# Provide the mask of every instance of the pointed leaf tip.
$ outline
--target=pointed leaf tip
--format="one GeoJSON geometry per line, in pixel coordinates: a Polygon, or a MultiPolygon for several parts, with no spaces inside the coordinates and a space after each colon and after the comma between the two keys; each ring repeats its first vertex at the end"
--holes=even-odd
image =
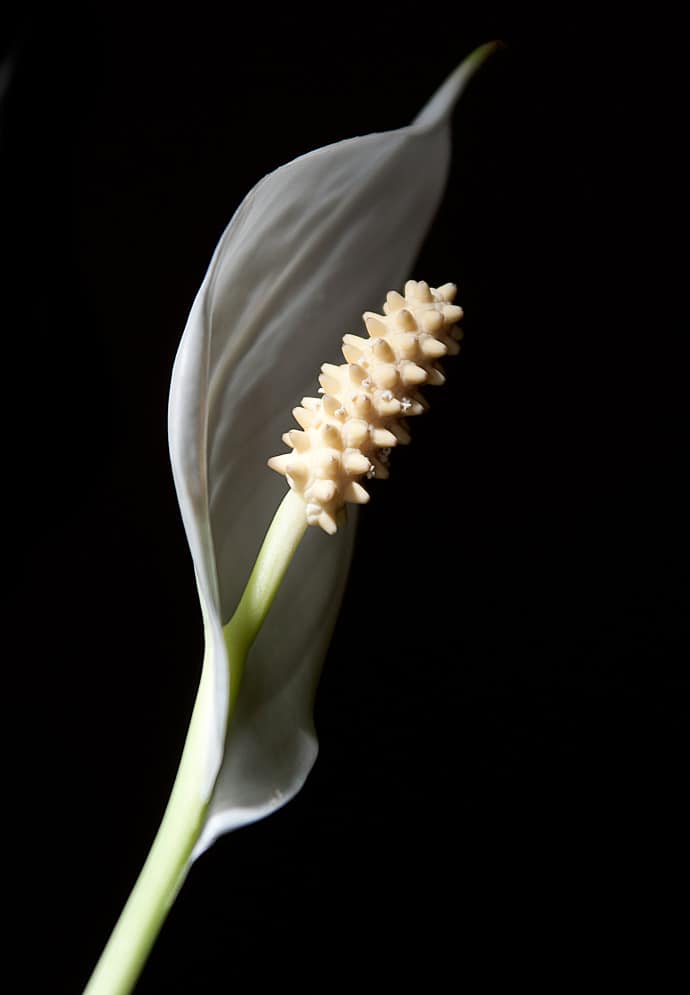
{"type": "Polygon", "coordinates": [[[478,47],[469,54],[449,76],[413,121],[413,127],[422,130],[430,129],[445,121],[453,109],[457,101],[475,74],[483,65],[490,56],[506,47],[502,41],[494,40],[478,47]]]}

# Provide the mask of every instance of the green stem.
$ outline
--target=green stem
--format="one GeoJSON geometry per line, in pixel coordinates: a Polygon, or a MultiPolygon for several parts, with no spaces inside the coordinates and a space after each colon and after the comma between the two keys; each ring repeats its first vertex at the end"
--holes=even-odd
{"type": "MultiPolygon", "coordinates": [[[[199,687],[181,760],[167,808],[145,864],[83,995],[129,995],[137,981],[152,947],[189,869],[191,855],[204,824],[209,798],[202,794],[206,772],[209,717],[212,709],[213,666],[208,643],[199,687]]],[[[229,665],[229,720],[238,692],[247,654],[266,617],[290,562],[307,527],[303,501],[290,490],[279,507],[268,531],[245,590],[234,615],[224,628],[229,665]]]]}
{"type": "Polygon", "coordinates": [[[234,615],[224,628],[224,633],[230,668],[230,694],[229,713],[231,714],[236,699],[247,654],[266,617],[287,569],[307,527],[304,500],[290,489],[278,509],[269,528],[246,587],[234,615]]]}

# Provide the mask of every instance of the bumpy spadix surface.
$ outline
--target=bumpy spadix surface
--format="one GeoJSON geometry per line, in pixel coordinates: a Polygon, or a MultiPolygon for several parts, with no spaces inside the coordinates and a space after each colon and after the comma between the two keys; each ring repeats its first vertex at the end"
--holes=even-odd
{"type": "Polygon", "coordinates": [[[339,365],[324,363],[319,381],[322,398],[306,397],[292,412],[301,429],[285,432],[283,439],[293,452],[270,458],[267,465],[287,477],[288,485],[304,499],[307,522],[333,535],[337,530],[338,514],[346,502],[360,505],[369,501],[369,493],[359,481],[363,478],[388,478],[388,456],[392,447],[410,442],[405,418],[421,414],[427,405],[417,389],[425,385],[439,386],[445,379],[436,361],[459,350],[461,308],[453,303],[457,287],[449,282],[436,290],[423,281],[408,280],[402,294],[390,290],[381,314],[366,311],[363,316],[369,339],[346,333],[341,350],[347,362],[339,365]]]}

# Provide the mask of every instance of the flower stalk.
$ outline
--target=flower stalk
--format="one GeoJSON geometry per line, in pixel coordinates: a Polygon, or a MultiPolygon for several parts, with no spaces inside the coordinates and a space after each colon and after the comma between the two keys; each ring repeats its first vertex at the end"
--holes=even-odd
{"type": "MultiPolygon", "coordinates": [[[[204,777],[206,731],[212,706],[212,668],[204,665],[187,737],[169,802],[146,862],[83,995],[128,995],[132,990],[190,867],[192,854],[204,824],[209,799],[201,794],[204,777]]],[[[230,716],[237,696],[247,655],[264,621],[307,526],[302,498],[288,490],[269,528],[237,610],[223,629],[229,660],[230,716]]]]}

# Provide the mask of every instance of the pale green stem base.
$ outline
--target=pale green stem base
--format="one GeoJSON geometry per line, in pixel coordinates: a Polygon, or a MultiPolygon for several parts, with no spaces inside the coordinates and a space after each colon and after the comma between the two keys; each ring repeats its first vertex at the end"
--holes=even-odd
{"type": "MultiPolygon", "coordinates": [[[[206,750],[209,739],[207,725],[212,693],[212,668],[207,657],[204,662],[200,683],[180,764],[167,808],[146,862],[83,995],[129,995],[135,985],[157,936],[189,869],[191,854],[203,827],[209,799],[201,794],[205,779],[206,750]]],[[[268,531],[248,583],[234,615],[223,629],[228,653],[230,693],[228,721],[237,696],[247,654],[266,617],[290,562],[306,530],[305,502],[290,490],[279,507],[268,531]]]]}
{"type": "Polygon", "coordinates": [[[278,509],[269,528],[247,585],[234,615],[224,628],[225,641],[229,659],[230,675],[230,695],[229,714],[232,714],[247,654],[266,617],[287,569],[307,527],[304,499],[290,489],[278,509]]]}

